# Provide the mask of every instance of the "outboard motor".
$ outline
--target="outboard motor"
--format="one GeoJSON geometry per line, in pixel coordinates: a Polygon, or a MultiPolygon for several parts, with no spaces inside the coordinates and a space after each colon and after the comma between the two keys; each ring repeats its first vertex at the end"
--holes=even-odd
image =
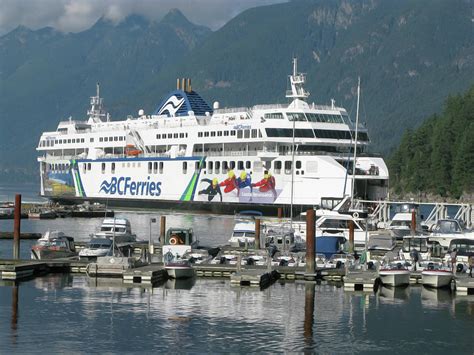
{"type": "Polygon", "coordinates": [[[460,263],[458,265],[457,263],[456,272],[460,273],[464,271],[464,265],[460,263]]]}
{"type": "Polygon", "coordinates": [[[284,259],[282,259],[281,261],[280,259],[279,266],[288,266],[288,261],[284,259]]]}
{"type": "Polygon", "coordinates": [[[222,264],[226,264],[227,261],[225,257],[223,256],[221,257],[220,258],[220,262],[218,263],[222,264]]]}
{"type": "Polygon", "coordinates": [[[375,266],[373,262],[371,261],[370,260],[367,264],[368,269],[370,270],[374,270],[375,268],[375,266]]]}
{"type": "Polygon", "coordinates": [[[434,264],[430,262],[429,264],[428,262],[428,268],[427,266],[428,270],[434,270],[434,264]]]}
{"type": "Polygon", "coordinates": [[[246,265],[255,265],[255,260],[252,258],[248,258],[246,262],[246,265]]]}
{"type": "Polygon", "coordinates": [[[340,260],[336,262],[336,269],[339,269],[343,267],[343,265],[342,260],[341,262],[340,260]]]}

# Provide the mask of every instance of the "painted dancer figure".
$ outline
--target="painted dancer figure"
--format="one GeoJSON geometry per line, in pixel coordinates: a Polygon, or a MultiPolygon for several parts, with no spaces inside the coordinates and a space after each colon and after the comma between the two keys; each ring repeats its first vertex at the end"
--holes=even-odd
{"type": "Polygon", "coordinates": [[[220,200],[222,203],[222,195],[220,187],[217,178],[211,179],[213,180],[205,178],[200,181],[209,183],[209,186],[205,189],[202,190],[198,192],[199,195],[204,194],[208,195],[208,200],[209,202],[213,200],[216,195],[219,194],[220,196],[220,200]]]}
{"type": "Polygon", "coordinates": [[[238,197],[240,194],[240,190],[246,187],[249,187],[252,195],[253,191],[253,189],[251,181],[251,175],[245,171],[242,171],[239,177],[236,181],[237,183],[238,193],[238,197]]]}
{"type": "Polygon", "coordinates": [[[228,178],[220,183],[219,186],[224,187],[224,193],[228,193],[232,191],[236,188],[238,188],[234,171],[233,170],[229,170],[228,173],[228,178]]]}
{"type": "Polygon", "coordinates": [[[275,179],[271,174],[269,171],[265,170],[264,173],[263,179],[256,183],[252,184],[252,187],[259,187],[259,192],[264,192],[271,191],[273,195],[274,199],[276,199],[277,195],[275,187],[276,185],[275,179]]]}

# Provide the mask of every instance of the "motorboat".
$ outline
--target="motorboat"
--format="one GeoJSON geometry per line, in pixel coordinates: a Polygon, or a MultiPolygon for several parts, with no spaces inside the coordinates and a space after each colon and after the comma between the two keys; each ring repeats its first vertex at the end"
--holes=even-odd
{"type": "Polygon", "coordinates": [[[329,268],[339,268],[352,267],[355,263],[355,259],[353,255],[339,253],[341,254],[336,254],[332,255],[326,265],[329,268]]]}
{"type": "Polygon", "coordinates": [[[65,235],[63,232],[55,230],[49,230],[43,234],[41,238],[37,240],[36,244],[33,245],[31,251],[31,259],[40,260],[47,259],[68,258],[77,256],[74,242],[74,238],[65,235]]]}
{"type": "Polygon", "coordinates": [[[57,216],[56,212],[50,209],[33,209],[28,212],[28,218],[31,219],[55,219],[57,216]]]}
{"type": "Polygon", "coordinates": [[[262,213],[257,211],[243,211],[235,216],[235,222],[232,234],[228,242],[229,242],[230,246],[235,248],[242,247],[251,247],[255,246],[255,218],[262,216],[262,213]]]}
{"type": "Polygon", "coordinates": [[[105,218],[100,226],[100,230],[90,237],[113,239],[116,244],[131,243],[136,242],[136,235],[132,233],[131,225],[128,219],[124,218],[105,218]]]}
{"type": "Polygon", "coordinates": [[[105,238],[92,238],[86,245],[84,248],[79,251],[79,255],[80,259],[93,260],[97,259],[99,257],[105,256],[112,253],[113,241],[109,239],[105,238]]]}
{"type": "Polygon", "coordinates": [[[404,286],[409,284],[410,276],[410,272],[406,266],[400,261],[396,261],[391,263],[390,263],[381,267],[378,272],[379,277],[382,284],[395,287],[404,286]]]}
{"type": "Polygon", "coordinates": [[[291,225],[290,223],[274,223],[270,224],[266,224],[264,234],[265,246],[267,247],[274,246],[277,250],[282,251],[294,251],[304,249],[304,242],[300,236],[291,225]]]}
{"type": "Polygon", "coordinates": [[[429,262],[426,268],[421,272],[422,278],[422,284],[429,287],[438,288],[446,287],[450,286],[452,280],[454,276],[452,270],[441,263],[437,262],[429,262]]]}
{"type": "Polygon", "coordinates": [[[169,252],[176,258],[182,258],[187,253],[189,253],[195,249],[199,246],[199,241],[194,238],[194,234],[192,228],[169,228],[166,233],[165,238],[164,244],[162,248],[163,257],[169,252]]]}
{"type": "Polygon", "coordinates": [[[405,204],[398,205],[395,211],[395,214],[390,222],[387,227],[391,234],[397,238],[397,240],[402,240],[404,236],[410,235],[412,230],[412,213],[415,212],[415,229],[414,227],[415,234],[421,234],[423,230],[421,224],[421,220],[418,205],[414,204],[405,203],[405,204]]]}
{"type": "Polygon", "coordinates": [[[325,258],[331,258],[331,256],[335,254],[339,254],[344,251],[344,247],[347,241],[344,236],[333,235],[335,236],[316,236],[315,241],[315,251],[320,254],[324,255],[325,258]]]}
{"type": "Polygon", "coordinates": [[[414,252],[418,253],[421,260],[427,260],[430,250],[429,240],[428,236],[424,235],[416,235],[414,236],[407,236],[403,237],[403,242],[401,252],[400,254],[402,258],[406,260],[410,260],[414,252]]]}
{"type": "Polygon", "coordinates": [[[469,258],[474,256],[474,239],[466,238],[460,238],[456,239],[452,239],[449,245],[448,250],[444,258],[445,263],[452,265],[451,254],[452,250],[456,250],[456,263],[455,268],[456,272],[463,272],[468,270],[469,264],[469,258]]]}
{"type": "Polygon", "coordinates": [[[396,237],[391,234],[373,234],[368,241],[367,250],[369,254],[368,257],[371,258],[379,258],[383,257],[386,253],[395,249],[396,245],[396,237]]]}
{"type": "Polygon", "coordinates": [[[73,217],[93,218],[96,217],[114,217],[114,211],[107,209],[105,205],[100,203],[95,202],[91,204],[89,203],[84,203],[73,208],[70,212],[70,216],[73,217]]]}
{"type": "Polygon", "coordinates": [[[190,278],[195,276],[195,272],[189,259],[185,259],[176,254],[173,254],[172,251],[167,251],[163,256],[164,262],[164,266],[167,273],[170,278],[179,279],[190,278]]]}
{"type": "Polygon", "coordinates": [[[446,252],[448,250],[451,240],[456,239],[463,238],[470,239],[474,239],[474,232],[466,228],[462,220],[454,219],[440,219],[433,228],[428,240],[432,243],[438,243],[443,248],[443,252],[446,252]]]}

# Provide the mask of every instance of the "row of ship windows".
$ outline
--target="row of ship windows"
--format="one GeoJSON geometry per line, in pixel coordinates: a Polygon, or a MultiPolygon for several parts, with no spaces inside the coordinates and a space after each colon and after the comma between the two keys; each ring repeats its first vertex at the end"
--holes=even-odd
{"type": "Polygon", "coordinates": [[[261,132],[257,129],[245,129],[243,130],[236,130],[216,131],[212,131],[198,132],[198,137],[206,137],[235,136],[238,138],[261,138],[262,136],[261,132]]]}
{"type": "MultiPolygon", "coordinates": [[[[316,138],[339,139],[352,140],[355,135],[354,131],[329,130],[311,129],[301,129],[279,128],[266,128],[266,133],[268,137],[272,137],[287,138],[293,137],[293,133],[296,138],[316,138]]],[[[369,140],[368,136],[366,132],[358,132],[358,137],[356,138],[360,141],[367,141],[369,140]]]]}
{"type": "MultiPolygon", "coordinates": [[[[311,122],[337,123],[343,124],[344,120],[340,114],[330,114],[302,113],[285,113],[290,121],[311,122]]],[[[264,116],[265,119],[284,119],[283,113],[266,113],[264,116]]]]}
{"type": "Polygon", "coordinates": [[[188,133],[167,133],[169,134],[162,133],[164,134],[158,134],[156,135],[156,139],[161,139],[182,138],[188,138],[188,133]]]}
{"type": "MultiPolygon", "coordinates": [[[[196,161],[194,164],[194,171],[198,170],[202,164],[201,169],[206,169],[207,174],[220,174],[221,172],[224,174],[231,170],[237,169],[241,171],[251,169],[252,165],[251,161],[216,161],[202,162],[196,161]]],[[[283,167],[286,174],[290,174],[292,167],[292,161],[273,161],[273,169],[276,174],[280,174],[283,167]]],[[[148,174],[163,174],[164,170],[164,161],[158,162],[148,162],[148,174]]],[[[187,175],[188,169],[188,162],[182,162],[182,173],[187,175]]],[[[84,173],[91,170],[91,163],[83,163],[83,170],[84,173]]],[[[110,165],[110,172],[115,175],[116,169],[116,163],[112,162],[110,165]]],[[[101,163],[101,170],[102,174],[105,174],[107,169],[107,163],[101,163]]],[[[254,170],[262,168],[261,161],[256,161],[254,164],[254,170]]],[[[295,169],[302,169],[302,162],[298,160],[295,163],[295,169]]],[[[135,163],[122,163],[122,167],[135,167],[135,163]]],[[[137,167],[141,167],[141,163],[137,163],[137,167]]],[[[303,170],[301,173],[304,174],[303,170]]]]}

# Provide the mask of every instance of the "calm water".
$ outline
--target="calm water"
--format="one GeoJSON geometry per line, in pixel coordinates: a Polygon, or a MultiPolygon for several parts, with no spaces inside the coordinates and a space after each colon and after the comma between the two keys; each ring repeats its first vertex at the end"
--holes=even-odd
{"type": "MultiPolygon", "coordinates": [[[[146,289],[124,287],[120,280],[90,279],[83,275],[54,274],[23,282],[16,286],[0,280],[0,354],[35,352],[59,353],[148,352],[156,351],[174,353],[320,352],[325,353],[393,352],[400,353],[440,353],[473,354],[474,296],[457,296],[446,290],[431,290],[416,286],[396,290],[383,288],[377,293],[346,292],[337,284],[277,283],[263,291],[247,288],[231,287],[227,279],[220,280],[199,278],[191,282],[167,283],[146,289]]],[[[159,215],[167,215],[167,227],[192,227],[203,245],[225,244],[230,235],[234,222],[232,217],[172,213],[168,211],[140,212],[119,211],[116,216],[126,216],[140,239],[148,240],[151,231],[152,238],[157,242],[159,230],[159,215]],[[150,223],[151,218],[157,218],[158,223],[150,223]]],[[[22,220],[22,231],[43,232],[48,229],[59,229],[79,240],[86,240],[100,226],[101,218],[91,219],[22,220]]],[[[11,241],[0,240],[0,258],[11,257],[11,241]]],[[[21,257],[28,258],[32,241],[21,241],[21,257]]],[[[14,221],[0,220],[0,230],[12,230],[14,221]]]]}

